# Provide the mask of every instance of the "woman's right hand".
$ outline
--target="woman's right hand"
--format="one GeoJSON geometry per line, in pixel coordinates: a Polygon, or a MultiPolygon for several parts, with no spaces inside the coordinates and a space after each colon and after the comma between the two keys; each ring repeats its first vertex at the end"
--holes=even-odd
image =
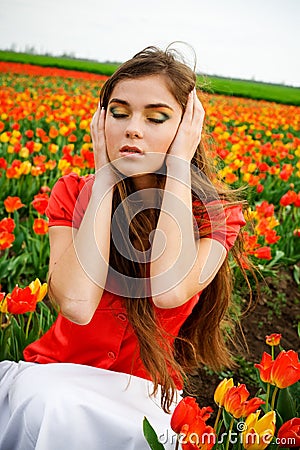
{"type": "Polygon", "coordinates": [[[93,116],[90,127],[93,146],[95,167],[95,173],[96,179],[101,172],[103,171],[108,174],[114,184],[115,181],[115,175],[111,167],[111,164],[108,158],[106,146],[105,131],[105,120],[106,110],[100,108],[100,104],[98,104],[98,108],[93,116]]]}

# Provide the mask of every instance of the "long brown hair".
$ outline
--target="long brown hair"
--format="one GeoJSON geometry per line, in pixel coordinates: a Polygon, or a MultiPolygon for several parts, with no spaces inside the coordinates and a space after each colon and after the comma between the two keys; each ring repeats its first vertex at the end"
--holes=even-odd
{"type": "MultiPolygon", "coordinates": [[[[128,318],[138,338],[140,358],[154,383],[154,393],[161,384],[162,392],[162,406],[165,411],[169,411],[176,389],[174,378],[169,373],[177,374],[178,379],[186,379],[186,375],[202,363],[215,370],[232,364],[231,354],[225,343],[224,322],[231,304],[233,278],[227,258],[211,283],[202,292],[201,299],[194,308],[191,314],[182,326],[173,345],[157,322],[153,306],[149,299],[147,288],[141,288],[140,298],[135,291],[134,299],[130,294],[130,282],[122,286],[128,318]]],[[[188,95],[196,85],[196,75],[192,69],[178,59],[177,54],[170,49],[163,51],[154,47],[147,47],[119,67],[103,86],[100,95],[100,105],[106,109],[113,90],[118,82],[125,79],[132,79],[158,74],[164,76],[170,91],[184,111],[187,101],[188,95]]],[[[215,169],[209,156],[209,146],[203,137],[195,153],[191,165],[199,170],[192,170],[192,189],[194,214],[201,235],[205,235],[201,215],[204,207],[197,199],[197,191],[204,191],[209,199],[216,191],[219,199],[225,200],[227,205],[246,203],[238,197],[238,192],[231,190],[217,178],[215,169]],[[205,177],[199,175],[204,173],[205,177]]],[[[124,242],[128,242],[126,234],[128,227],[131,241],[137,241],[142,252],[148,251],[148,245],[142,237],[148,237],[150,232],[155,230],[159,215],[159,208],[150,208],[140,212],[131,219],[132,215],[125,200],[135,190],[131,178],[124,178],[116,185],[113,198],[113,213],[121,204],[124,211],[123,219],[117,221],[115,225],[120,235],[124,237],[124,242]]],[[[111,238],[110,267],[129,277],[147,279],[147,261],[137,260],[133,246],[127,245],[128,257],[121,255],[111,238]]],[[[242,239],[239,235],[231,253],[248,282],[247,276],[241,263],[242,239]]],[[[165,182],[165,174],[163,169],[156,175],[157,187],[163,190],[165,182]]]]}

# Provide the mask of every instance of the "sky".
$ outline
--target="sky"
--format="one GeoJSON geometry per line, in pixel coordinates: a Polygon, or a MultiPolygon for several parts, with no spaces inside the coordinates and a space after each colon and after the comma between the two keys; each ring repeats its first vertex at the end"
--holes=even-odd
{"type": "MultiPolygon", "coordinates": [[[[195,50],[197,61],[197,71],[202,73],[298,86],[300,86],[300,0],[148,0],[0,0],[0,49],[13,49],[17,51],[24,51],[32,46],[38,54],[49,53],[53,55],[71,54],[77,57],[105,61],[123,62],[148,45],[154,45],[163,49],[173,41],[185,41],[195,50]]],[[[177,44],[177,48],[184,52],[188,61],[192,61],[192,53],[187,46],[177,44]]]]}

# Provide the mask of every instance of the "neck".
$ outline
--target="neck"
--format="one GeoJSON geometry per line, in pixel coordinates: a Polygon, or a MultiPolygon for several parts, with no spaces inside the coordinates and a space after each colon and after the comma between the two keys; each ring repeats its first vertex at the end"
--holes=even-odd
{"type": "MultiPolygon", "coordinates": [[[[158,187],[157,178],[155,174],[147,174],[145,175],[136,176],[132,177],[133,184],[136,191],[141,191],[145,189],[154,188],[158,187]]],[[[138,192],[142,195],[144,193],[140,192],[138,192]]]]}

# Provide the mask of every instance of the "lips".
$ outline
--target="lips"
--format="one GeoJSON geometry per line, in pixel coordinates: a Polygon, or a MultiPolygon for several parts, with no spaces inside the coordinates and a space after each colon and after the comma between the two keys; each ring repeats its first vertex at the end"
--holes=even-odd
{"type": "Polygon", "coordinates": [[[123,154],[142,154],[142,150],[137,147],[133,146],[124,146],[120,149],[120,153],[123,154]]]}

